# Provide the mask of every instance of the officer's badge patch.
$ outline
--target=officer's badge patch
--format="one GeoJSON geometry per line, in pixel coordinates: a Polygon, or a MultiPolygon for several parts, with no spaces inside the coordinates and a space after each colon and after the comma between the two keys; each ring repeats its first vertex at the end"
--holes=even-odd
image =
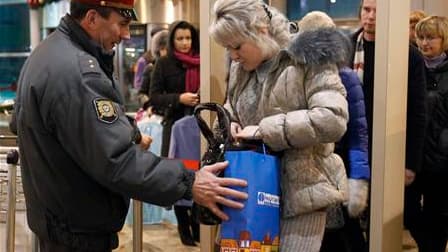
{"type": "Polygon", "coordinates": [[[118,115],[114,105],[112,101],[111,100],[100,98],[98,98],[93,101],[97,116],[100,121],[107,123],[111,123],[115,122],[118,118],[118,115]]]}

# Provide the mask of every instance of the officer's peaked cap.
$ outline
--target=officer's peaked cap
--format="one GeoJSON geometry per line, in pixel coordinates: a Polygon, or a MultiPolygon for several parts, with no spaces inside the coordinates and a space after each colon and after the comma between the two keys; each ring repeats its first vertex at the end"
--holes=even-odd
{"type": "Polygon", "coordinates": [[[90,5],[109,7],[115,8],[121,15],[132,20],[137,20],[137,16],[134,7],[134,0],[72,0],[73,2],[77,2],[90,5]]]}

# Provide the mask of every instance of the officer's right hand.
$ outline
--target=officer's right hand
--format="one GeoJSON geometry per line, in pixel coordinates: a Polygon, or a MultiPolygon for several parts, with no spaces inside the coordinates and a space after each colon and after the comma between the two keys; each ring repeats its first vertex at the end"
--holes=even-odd
{"type": "Polygon", "coordinates": [[[247,181],[234,178],[225,178],[217,177],[215,174],[223,170],[228,166],[228,162],[226,161],[203,167],[203,168],[196,172],[195,180],[192,188],[193,198],[195,202],[208,208],[217,216],[224,220],[228,220],[228,216],[218,207],[217,203],[230,207],[240,209],[244,207],[243,203],[236,200],[246,200],[249,196],[245,193],[227,187],[231,186],[242,187],[247,187],[247,181]]]}

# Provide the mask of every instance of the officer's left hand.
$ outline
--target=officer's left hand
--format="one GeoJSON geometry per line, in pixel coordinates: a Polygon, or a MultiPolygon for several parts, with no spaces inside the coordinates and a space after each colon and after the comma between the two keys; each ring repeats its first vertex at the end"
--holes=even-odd
{"type": "Polygon", "coordinates": [[[142,134],[141,137],[140,147],[145,150],[147,150],[150,146],[153,140],[149,135],[146,135],[142,134]]]}
{"type": "Polygon", "coordinates": [[[219,162],[215,164],[206,166],[196,172],[195,178],[192,190],[193,195],[193,199],[195,202],[208,208],[217,216],[224,220],[228,220],[229,217],[218,207],[217,203],[233,208],[240,209],[244,207],[243,203],[242,203],[237,200],[246,200],[248,197],[247,193],[242,192],[229,188],[230,186],[235,187],[247,187],[247,181],[234,178],[222,178],[215,175],[216,173],[220,172],[228,166],[228,161],[224,162],[219,162]]]}

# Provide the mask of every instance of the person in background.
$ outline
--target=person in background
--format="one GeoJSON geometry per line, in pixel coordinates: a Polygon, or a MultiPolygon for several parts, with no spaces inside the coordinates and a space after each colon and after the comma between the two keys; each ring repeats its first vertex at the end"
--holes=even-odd
{"type": "Polygon", "coordinates": [[[260,139],[273,150],[283,152],[281,165],[282,212],[280,238],[281,252],[304,251],[310,252],[319,251],[325,228],[326,208],[344,201],[346,197],[347,179],[343,162],[333,151],[335,142],[339,140],[345,132],[348,115],[345,89],[339,77],[337,64],[343,59],[339,53],[349,54],[349,48],[335,48],[335,44],[339,45],[334,39],[341,39],[333,32],[322,34],[311,32],[300,32],[291,43],[290,25],[288,21],[279,11],[260,0],[217,0],[214,5],[210,34],[215,41],[227,49],[232,60],[229,76],[228,88],[225,106],[232,118],[231,133],[235,139],[260,139]]]}
{"type": "MultiPolygon", "coordinates": [[[[417,173],[421,169],[423,156],[423,148],[425,136],[426,116],[425,104],[426,90],[426,82],[423,57],[415,46],[409,46],[408,77],[407,100],[406,144],[405,157],[405,167],[403,167],[405,174],[405,199],[404,224],[409,230],[414,238],[418,241],[420,235],[420,231],[414,217],[419,215],[420,208],[419,205],[421,199],[417,183],[413,183],[417,173]]],[[[368,128],[369,152],[369,164],[371,164],[373,121],[374,81],[376,18],[376,0],[362,0],[360,7],[360,16],[361,28],[353,34],[351,39],[354,46],[352,58],[353,65],[352,66],[362,83],[368,128]]],[[[368,244],[366,244],[366,251],[368,248],[368,244]]]]}
{"type": "MultiPolygon", "coordinates": [[[[155,65],[152,75],[150,86],[150,98],[149,103],[157,108],[163,114],[163,130],[161,156],[168,157],[172,127],[175,122],[185,116],[193,113],[194,108],[199,102],[200,75],[199,72],[200,65],[199,48],[199,36],[195,27],[186,21],[177,21],[170,25],[168,40],[168,52],[166,56],[159,59],[155,65]]],[[[193,220],[191,206],[179,205],[174,205],[174,209],[178,223],[178,230],[182,243],[189,246],[195,246],[195,239],[199,240],[199,224],[193,220]],[[195,226],[190,229],[191,224],[195,226]]]]}
{"type": "Polygon", "coordinates": [[[164,206],[169,205],[180,199],[191,199],[210,208],[212,212],[224,220],[228,218],[220,209],[217,204],[238,208],[244,207],[241,201],[248,196],[227,186],[246,186],[246,181],[229,178],[217,178],[214,173],[227,167],[225,162],[205,167],[196,173],[186,170],[180,161],[163,159],[139,147],[139,133],[125,115],[123,100],[113,68],[114,47],[122,41],[130,39],[130,22],[136,19],[132,0],[71,0],[70,5],[70,14],[63,16],[57,29],[36,47],[23,65],[18,82],[17,99],[15,109],[22,180],[27,212],[27,223],[39,240],[41,252],[88,251],[111,251],[118,246],[117,232],[121,230],[128,210],[130,198],[164,206]]]}
{"type": "Polygon", "coordinates": [[[415,31],[415,27],[418,22],[427,16],[425,12],[421,10],[414,10],[410,12],[409,27],[409,40],[412,45],[417,47],[416,40],[415,31]]]}
{"type": "MultiPolygon", "coordinates": [[[[364,97],[360,81],[355,72],[347,66],[351,49],[345,56],[346,61],[339,71],[339,75],[343,84],[346,89],[349,112],[349,118],[347,126],[347,130],[342,139],[336,143],[335,153],[339,154],[343,159],[349,179],[349,194],[348,201],[344,203],[345,208],[340,204],[327,208],[327,220],[325,233],[320,252],[328,251],[329,252],[335,251],[342,252],[356,251],[357,244],[362,243],[364,239],[362,230],[359,227],[359,217],[366,209],[368,197],[368,186],[370,178],[370,169],[368,157],[368,139],[367,122],[365,116],[365,112],[364,97]]],[[[338,32],[335,24],[331,18],[325,13],[318,11],[312,11],[304,16],[298,23],[299,30],[303,32],[313,31],[322,33],[328,31],[338,32]]],[[[349,38],[341,34],[345,38],[337,42],[344,43],[345,48],[351,48],[351,44],[349,38]]]]}
{"type": "Polygon", "coordinates": [[[177,21],[170,25],[168,40],[168,52],[166,56],[159,59],[155,65],[151,78],[150,89],[150,103],[158,108],[162,111],[164,118],[164,128],[161,155],[165,157],[168,155],[170,140],[171,128],[175,121],[185,116],[193,113],[194,108],[199,102],[200,77],[199,36],[195,27],[186,21],[177,21]]]}
{"type": "Polygon", "coordinates": [[[138,90],[141,88],[143,79],[143,74],[144,70],[148,64],[154,61],[154,58],[150,50],[149,50],[145,52],[140,56],[135,64],[134,78],[133,81],[133,87],[138,90]]]}
{"type": "Polygon", "coordinates": [[[442,252],[446,251],[448,235],[448,197],[446,196],[448,176],[448,55],[448,18],[440,16],[430,16],[421,20],[416,26],[416,39],[419,50],[423,53],[426,68],[427,90],[428,128],[425,141],[424,160],[423,168],[420,177],[421,188],[423,195],[423,221],[418,220],[425,225],[422,227],[424,236],[423,241],[418,243],[420,252],[442,252]]]}
{"type": "Polygon", "coordinates": [[[168,31],[166,30],[160,30],[153,35],[151,39],[151,53],[154,57],[154,60],[148,64],[145,68],[143,72],[143,76],[142,85],[139,91],[139,100],[142,107],[145,112],[151,106],[151,112],[158,114],[162,113],[157,110],[157,109],[150,105],[149,100],[149,92],[151,77],[155,64],[159,58],[167,55],[167,51],[168,31]]]}

